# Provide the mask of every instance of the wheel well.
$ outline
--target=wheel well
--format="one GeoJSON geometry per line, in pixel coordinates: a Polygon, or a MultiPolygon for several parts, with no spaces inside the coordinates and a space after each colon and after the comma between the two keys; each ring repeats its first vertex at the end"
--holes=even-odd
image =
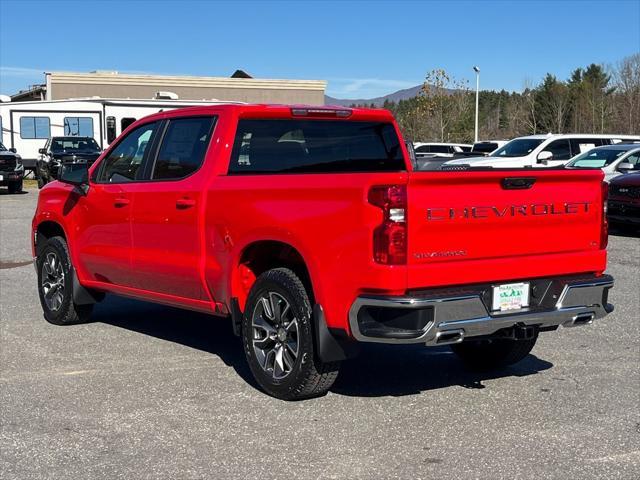
{"type": "Polygon", "coordinates": [[[52,221],[44,221],[38,225],[37,229],[36,238],[36,254],[42,244],[52,237],[58,236],[62,237],[66,239],[65,233],[61,226],[57,223],[52,221]]]}
{"type": "Polygon", "coordinates": [[[314,292],[309,272],[303,257],[295,248],[288,244],[276,241],[260,241],[249,245],[244,249],[236,270],[233,288],[234,294],[238,299],[240,308],[244,311],[244,304],[251,288],[257,277],[264,272],[274,268],[284,267],[293,271],[301,280],[307,291],[311,304],[314,304],[314,292]]]}

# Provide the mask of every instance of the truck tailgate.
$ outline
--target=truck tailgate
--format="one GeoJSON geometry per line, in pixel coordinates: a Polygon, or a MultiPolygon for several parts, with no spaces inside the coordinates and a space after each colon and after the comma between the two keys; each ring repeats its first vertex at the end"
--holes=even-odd
{"type": "Polygon", "coordinates": [[[603,219],[602,173],[598,171],[552,170],[496,170],[475,172],[411,172],[408,185],[408,285],[410,289],[423,287],[585,272],[601,271],[605,268],[606,252],[601,246],[601,226],[603,219]]]}

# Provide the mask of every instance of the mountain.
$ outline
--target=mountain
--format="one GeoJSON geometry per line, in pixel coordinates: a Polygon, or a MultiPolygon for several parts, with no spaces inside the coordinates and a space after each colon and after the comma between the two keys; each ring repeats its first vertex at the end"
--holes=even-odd
{"type": "Polygon", "coordinates": [[[325,95],[325,105],[332,105],[349,106],[354,104],[359,105],[369,105],[373,103],[376,106],[382,106],[385,100],[396,102],[412,98],[418,95],[423,85],[417,85],[417,86],[399,90],[385,96],[368,99],[340,99],[325,95]]]}

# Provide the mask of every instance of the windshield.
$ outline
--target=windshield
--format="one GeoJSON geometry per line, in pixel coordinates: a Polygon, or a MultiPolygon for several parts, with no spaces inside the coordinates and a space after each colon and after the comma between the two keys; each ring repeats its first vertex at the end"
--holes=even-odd
{"type": "Polygon", "coordinates": [[[566,165],[568,166],[582,168],[602,168],[609,165],[624,154],[628,152],[628,150],[609,149],[593,149],[579,155],[573,160],[566,165]]]}
{"type": "Polygon", "coordinates": [[[99,150],[99,146],[93,138],[87,137],[69,137],[65,138],[53,138],[51,145],[51,150],[54,152],[85,152],[89,151],[93,152],[99,150]]]}
{"type": "Polygon", "coordinates": [[[6,147],[1,143],[3,142],[0,142],[0,151],[7,151],[6,147]]]}
{"type": "Polygon", "coordinates": [[[523,138],[519,139],[515,139],[509,142],[499,149],[494,152],[492,156],[499,157],[520,157],[528,155],[544,141],[544,139],[538,139],[523,138]]]}

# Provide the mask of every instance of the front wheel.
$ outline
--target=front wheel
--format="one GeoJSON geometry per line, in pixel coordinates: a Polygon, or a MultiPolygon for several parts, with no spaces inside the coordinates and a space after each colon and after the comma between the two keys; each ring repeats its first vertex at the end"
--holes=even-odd
{"type": "Polygon", "coordinates": [[[47,181],[43,174],[39,172],[38,171],[36,175],[37,179],[37,184],[39,189],[41,189],[46,185],[47,181]]]}
{"type": "Polygon", "coordinates": [[[272,396],[285,400],[296,400],[324,395],[333,384],[338,375],[339,363],[324,363],[315,358],[310,300],[304,286],[294,272],[285,268],[276,268],[261,274],[254,283],[246,303],[242,326],[243,345],[248,363],[254,377],[261,387],[272,396]]]}
{"type": "Polygon", "coordinates": [[[523,340],[500,339],[470,340],[457,344],[451,345],[452,351],[457,354],[466,366],[473,370],[490,370],[505,367],[517,363],[526,357],[532,350],[537,340],[537,333],[534,338],[523,340]]]}
{"type": "Polygon", "coordinates": [[[10,194],[14,194],[21,193],[23,189],[23,181],[21,178],[20,180],[8,183],[8,190],[10,194]]]}
{"type": "Polygon", "coordinates": [[[72,266],[66,241],[63,237],[52,237],[45,242],[37,257],[36,263],[38,278],[38,291],[45,318],[48,322],[57,325],[64,325],[80,323],[88,321],[92,311],[93,305],[78,305],[73,302],[72,266]]]}

